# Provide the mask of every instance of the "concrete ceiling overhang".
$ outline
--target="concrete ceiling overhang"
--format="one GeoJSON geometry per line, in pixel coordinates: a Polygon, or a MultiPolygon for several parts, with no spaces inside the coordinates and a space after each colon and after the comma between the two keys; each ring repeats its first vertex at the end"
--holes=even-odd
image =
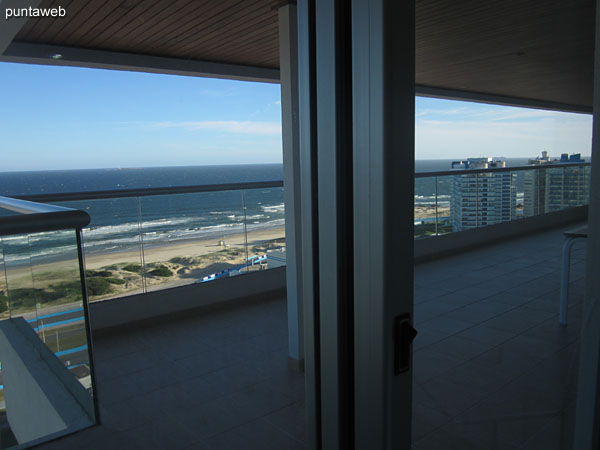
{"type": "MultiPolygon", "coordinates": [[[[416,70],[417,92],[424,95],[585,112],[591,111],[592,102],[595,19],[595,2],[591,0],[416,0],[416,70]]],[[[279,76],[278,7],[289,2],[278,0],[41,0],[39,8],[63,7],[68,12],[65,18],[31,18],[15,33],[0,60],[48,64],[75,65],[277,82],[279,76]]]]}

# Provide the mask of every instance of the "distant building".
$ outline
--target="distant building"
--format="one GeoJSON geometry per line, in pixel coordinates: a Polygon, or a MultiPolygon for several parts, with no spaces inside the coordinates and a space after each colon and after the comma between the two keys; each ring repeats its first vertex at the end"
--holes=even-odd
{"type": "Polygon", "coordinates": [[[494,160],[490,158],[470,158],[464,161],[456,161],[452,163],[452,169],[462,169],[463,173],[452,177],[452,191],[450,209],[450,218],[454,231],[460,231],[509,221],[516,215],[516,175],[508,171],[498,172],[477,172],[478,169],[504,168],[506,164],[504,160],[494,160]]]}
{"type": "Polygon", "coordinates": [[[560,159],[551,159],[544,150],[541,157],[529,160],[530,165],[539,166],[535,169],[525,171],[524,178],[524,216],[527,217],[581,205],[586,204],[589,196],[589,178],[588,167],[582,166],[569,166],[573,163],[586,162],[579,154],[562,154],[560,159]]]}

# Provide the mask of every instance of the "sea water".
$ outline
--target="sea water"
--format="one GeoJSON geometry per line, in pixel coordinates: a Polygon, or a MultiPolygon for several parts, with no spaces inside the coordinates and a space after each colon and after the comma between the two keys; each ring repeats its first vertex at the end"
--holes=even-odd
{"type": "MultiPolygon", "coordinates": [[[[84,230],[85,252],[117,252],[131,249],[138,244],[141,230],[145,245],[149,246],[180,242],[191,239],[222,238],[230,234],[242,232],[245,223],[247,231],[280,227],[284,226],[283,188],[241,190],[126,198],[57,202],[53,203],[87,211],[91,217],[91,224],[84,230]]],[[[240,165],[96,169],[0,173],[0,195],[5,196],[167,187],[283,180],[282,164],[262,164],[258,165],[240,165]]],[[[436,184],[433,178],[416,178],[415,183],[415,206],[434,206],[436,197],[436,184]]],[[[416,172],[446,171],[451,168],[451,160],[424,160],[415,162],[416,172]]],[[[437,199],[440,207],[450,205],[450,177],[440,177],[437,182],[437,199]]],[[[45,238],[39,242],[47,247],[36,252],[41,255],[64,250],[58,241],[50,246],[45,238]]],[[[527,159],[507,159],[507,166],[524,165],[527,159]]]]}
{"type": "MultiPolygon", "coordinates": [[[[84,210],[90,214],[91,221],[83,234],[86,254],[128,251],[139,245],[142,230],[144,245],[148,247],[181,242],[193,239],[223,238],[234,233],[280,227],[284,226],[284,200],[282,188],[270,188],[232,191],[222,191],[182,194],[59,202],[53,204],[84,210]]],[[[246,165],[78,170],[0,173],[0,195],[5,196],[129,189],[270,181],[282,180],[282,164],[268,164],[264,165],[246,165]]],[[[37,258],[51,258],[53,254],[62,254],[72,245],[64,234],[55,233],[38,240],[30,238],[27,244],[37,258]]],[[[22,241],[13,240],[12,250],[26,258],[25,249],[15,248],[24,245],[22,241]]]]}

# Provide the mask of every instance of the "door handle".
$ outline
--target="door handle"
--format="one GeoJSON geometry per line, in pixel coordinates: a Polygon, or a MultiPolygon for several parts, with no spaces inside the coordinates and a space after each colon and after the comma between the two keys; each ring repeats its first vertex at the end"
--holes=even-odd
{"type": "Polygon", "coordinates": [[[394,338],[395,342],[394,347],[394,375],[398,375],[409,370],[410,366],[410,354],[411,345],[418,332],[411,324],[410,318],[410,314],[404,314],[396,317],[394,329],[394,338]]]}

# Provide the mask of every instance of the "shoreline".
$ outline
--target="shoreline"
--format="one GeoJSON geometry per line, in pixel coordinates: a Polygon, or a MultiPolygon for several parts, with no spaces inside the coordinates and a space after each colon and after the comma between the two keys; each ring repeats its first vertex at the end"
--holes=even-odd
{"type": "MultiPolygon", "coordinates": [[[[246,258],[272,250],[285,251],[285,227],[280,226],[264,229],[254,230],[247,233],[238,233],[203,239],[193,239],[144,248],[143,260],[141,254],[141,247],[137,246],[128,251],[84,253],[84,258],[90,301],[94,301],[171,287],[193,283],[205,276],[226,269],[232,269],[245,264],[246,258]],[[248,246],[247,251],[245,247],[246,241],[248,246]],[[166,271],[166,275],[159,272],[166,271]]],[[[69,283],[79,279],[78,260],[68,259],[38,264],[33,267],[34,284],[31,279],[32,273],[29,266],[13,267],[9,273],[9,283],[19,287],[34,287],[52,291],[63,283],[69,283]]],[[[250,271],[265,269],[260,264],[250,266],[246,270],[250,271]]],[[[45,306],[50,307],[65,301],[58,299],[58,303],[51,302],[45,306]]]]}
{"type": "MultiPolygon", "coordinates": [[[[436,206],[423,206],[415,205],[414,210],[414,220],[417,221],[420,219],[431,219],[436,217],[436,206]]],[[[445,207],[437,206],[437,214],[438,218],[450,217],[450,207],[445,207]]]]}
{"type": "MultiPolygon", "coordinates": [[[[166,262],[175,257],[190,258],[199,257],[224,250],[244,247],[244,233],[231,233],[209,238],[179,240],[174,243],[168,243],[144,245],[144,263],[166,262]],[[226,245],[218,245],[221,240],[226,245]]],[[[84,249],[86,268],[91,269],[96,269],[120,263],[141,263],[141,249],[139,245],[132,246],[130,250],[122,250],[107,252],[86,252],[84,242],[84,249]]],[[[272,240],[285,238],[285,229],[281,226],[254,230],[247,232],[248,247],[256,246],[272,240]]],[[[285,247],[285,241],[281,244],[285,247]]]]}

